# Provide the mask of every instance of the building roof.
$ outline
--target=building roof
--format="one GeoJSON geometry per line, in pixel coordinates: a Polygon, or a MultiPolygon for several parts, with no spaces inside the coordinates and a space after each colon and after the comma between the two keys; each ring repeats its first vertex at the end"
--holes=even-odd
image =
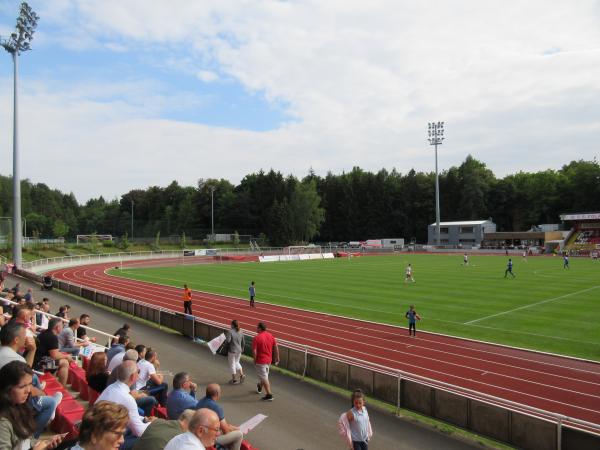
{"type": "MultiPolygon", "coordinates": [[[[445,222],[440,222],[440,226],[449,226],[468,225],[481,225],[487,223],[493,223],[489,220],[478,220],[476,221],[467,221],[445,222]]],[[[436,226],[436,223],[432,223],[431,226],[436,226]]]]}
{"type": "Polygon", "coordinates": [[[596,220],[600,219],[600,212],[592,212],[588,213],[583,213],[561,214],[560,216],[561,220],[566,221],[590,220],[596,220]]]}

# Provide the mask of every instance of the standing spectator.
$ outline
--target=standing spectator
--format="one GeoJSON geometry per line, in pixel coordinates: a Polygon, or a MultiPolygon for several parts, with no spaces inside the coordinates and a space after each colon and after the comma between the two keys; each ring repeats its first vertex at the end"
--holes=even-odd
{"type": "Polygon", "coordinates": [[[77,338],[81,340],[87,340],[91,342],[96,342],[96,338],[95,337],[89,338],[87,334],[87,328],[86,328],[89,324],[91,320],[91,319],[90,315],[86,314],[82,314],[79,319],[80,325],[78,329],[77,330],[77,338]]]}
{"type": "Polygon", "coordinates": [[[267,331],[266,325],[260,321],[257,326],[258,335],[253,340],[252,344],[253,356],[257,374],[259,379],[257,386],[257,393],[262,393],[264,387],[265,395],[261,400],[268,401],[273,401],[273,397],[268,376],[271,362],[274,362],[277,366],[279,363],[279,350],[275,339],[271,333],[267,331]]]}
{"type": "Polygon", "coordinates": [[[409,309],[406,313],[405,316],[409,321],[409,336],[411,336],[411,330],[413,336],[416,336],[416,321],[421,319],[418,313],[414,310],[414,305],[410,305],[409,309]]]}
{"type": "Polygon", "coordinates": [[[129,337],[125,335],[123,336],[119,336],[117,342],[112,344],[110,349],[108,349],[107,354],[108,359],[109,363],[113,357],[119,353],[124,352],[126,351],[125,347],[129,342],[129,337]]]}
{"type": "Polygon", "coordinates": [[[253,281],[251,281],[251,283],[249,287],[250,305],[250,307],[255,307],[254,302],[255,304],[255,294],[256,296],[255,282],[253,281]]]}
{"type": "Polygon", "coordinates": [[[169,419],[177,419],[186,409],[196,409],[197,400],[196,395],[197,385],[193,383],[188,373],[186,372],[178,372],[173,379],[173,390],[168,394],[166,406],[169,419]]]}
{"type": "Polygon", "coordinates": [[[83,417],[79,430],[79,439],[76,446],[71,450],[93,450],[116,449],[124,442],[124,437],[128,420],[128,409],[122,405],[113,402],[105,401],[95,402],[92,408],[88,408],[83,417]]]}
{"type": "Polygon", "coordinates": [[[157,419],[149,425],[133,447],[133,450],[163,450],[169,441],[178,435],[188,431],[189,422],[196,412],[194,409],[185,409],[176,420],[169,420],[157,419]]]}
{"type": "Polygon", "coordinates": [[[367,410],[365,406],[364,394],[361,389],[356,389],[351,396],[352,409],[341,415],[338,421],[338,429],[340,433],[345,439],[350,449],[355,450],[368,450],[368,443],[373,434],[367,410]]]}
{"type": "Polygon", "coordinates": [[[88,341],[81,342],[77,342],[75,337],[79,326],[79,319],[74,318],[69,320],[68,326],[63,328],[61,332],[58,337],[59,345],[59,349],[61,352],[68,353],[74,356],[78,356],[81,348],[89,345],[88,341]]]}
{"type": "Polygon", "coordinates": [[[215,412],[209,409],[204,408],[195,412],[189,423],[188,431],[175,437],[169,441],[163,450],[205,450],[205,448],[214,446],[218,434],[220,430],[219,419],[215,412]]]}
{"type": "Polygon", "coordinates": [[[58,318],[54,318],[49,321],[48,329],[39,334],[39,339],[40,345],[36,353],[35,366],[38,370],[45,370],[49,367],[56,371],[56,377],[63,386],[66,387],[69,367],[69,363],[74,360],[70,355],[59,351],[58,335],[62,332],[62,320],[58,318]]]}
{"type": "MultiPolygon", "coordinates": [[[[36,424],[33,417],[32,411],[28,403],[31,392],[33,376],[33,371],[26,363],[19,361],[12,361],[0,369],[0,378],[3,382],[0,386],[0,444],[4,448],[13,449],[30,448],[24,446],[25,441],[30,440],[36,428],[36,424]]],[[[56,435],[49,439],[36,442],[30,449],[34,450],[43,450],[55,448],[63,439],[61,435],[56,435]]]]}
{"type": "Polygon", "coordinates": [[[121,447],[122,450],[127,450],[131,449],[138,437],[142,435],[148,425],[155,418],[151,417],[143,419],[139,416],[138,408],[134,399],[130,394],[130,387],[136,382],[138,374],[138,368],[134,361],[126,361],[117,368],[117,381],[106,387],[97,400],[99,402],[104,400],[113,402],[124,406],[128,411],[129,418],[125,440],[121,447]]]}
{"type": "Polygon", "coordinates": [[[26,293],[23,298],[24,298],[26,302],[30,302],[34,303],[34,299],[33,292],[32,288],[28,288],[26,293]]]}
{"type": "Polygon", "coordinates": [[[96,352],[92,354],[86,373],[86,378],[88,385],[98,393],[102,393],[106,387],[110,373],[107,369],[107,357],[105,352],[96,352]]]}
{"type": "Polygon", "coordinates": [[[166,402],[168,386],[164,381],[164,376],[156,372],[156,367],[161,365],[158,359],[157,351],[152,350],[147,350],[144,360],[140,360],[137,364],[139,369],[139,376],[136,385],[136,390],[147,390],[151,395],[155,396],[161,405],[164,405],[166,402]]]}
{"type": "Polygon", "coordinates": [[[238,384],[244,381],[245,377],[240,361],[241,355],[245,347],[245,340],[244,335],[240,332],[240,328],[237,320],[233,320],[231,323],[231,328],[227,336],[226,341],[228,344],[228,360],[231,374],[232,374],[231,384],[238,384]],[[235,378],[239,371],[239,379],[235,378]]]}
{"type": "Polygon", "coordinates": [[[184,299],[184,314],[186,314],[193,315],[192,310],[192,291],[188,288],[187,284],[184,284],[183,301],[184,299]]]}
{"type": "Polygon", "coordinates": [[[225,418],[224,411],[222,407],[217,402],[221,397],[221,387],[217,384],[209,384],[206,389],[206,396],[200,400],[198,402],[196,409],[207,408],[215,412],[219,419],[220,423],[221,435],[216,438],[216,443],[225,447],[229,450],[239,450],[243,437],[243,433],[239,431],[239,427],[229,424],[225,418]]]}

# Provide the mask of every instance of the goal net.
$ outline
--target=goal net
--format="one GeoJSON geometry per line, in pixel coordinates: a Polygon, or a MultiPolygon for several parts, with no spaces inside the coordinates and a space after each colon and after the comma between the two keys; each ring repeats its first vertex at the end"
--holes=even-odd
{"type": "Polygon", "coordinates": [[[80,234],[82,235],[77,235],[77,245],[84,243],[88,243],[93,241],[100,242],[108,241],[112,243],[113,239],[112,235],[108,234],[80,234]]]}

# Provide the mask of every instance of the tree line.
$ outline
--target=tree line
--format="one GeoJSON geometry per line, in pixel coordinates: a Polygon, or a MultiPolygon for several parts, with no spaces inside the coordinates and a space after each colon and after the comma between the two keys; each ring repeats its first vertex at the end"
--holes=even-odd
{"type": "MultiPolygon", "coordinates": [[[[427,225],[435,221],[435,174],[410,170],[404,174],[383,169],[375,173],[356,167],[347,173],[318,176],[311,171],[301,179],[272,170],[248,174],[237,186],[224,179],[200,179],[196,186],[180,186],[175,180],[168,186],[132,190],[118,198],[107,200],[101,197],[79,204],[73,193],[65,194],[44,184],[22,180],[22,213],[27,222],[28,236],[73,238],[78,234],[111,234],[115,236],[131,235],[132,207],[133,202],[134,237],[185,235],[189,238],[204,238],[211,231],[211,192],[214,188],[214,224],[216,232],[246,234],[255,236],[264,235],[270,244],[276,246],[313,241],[344,241],[386,237],[413,239],[423,243],[427,238],[427,225]]],[[[441,215],[443,221],[492,219],[501,231],[525,230],[536,224],[558,222],[560,213],[600,211],[600,166],[597,161],[573,161],[558,170],[548,170],[531,173],[520,172],[499,178],[482,162],[469,155],[460,166],[451,168],[439,174],[441,215]]],[[[0,176],[0,216],[11,216],[12,181],[10,177],[0,176]]]]}

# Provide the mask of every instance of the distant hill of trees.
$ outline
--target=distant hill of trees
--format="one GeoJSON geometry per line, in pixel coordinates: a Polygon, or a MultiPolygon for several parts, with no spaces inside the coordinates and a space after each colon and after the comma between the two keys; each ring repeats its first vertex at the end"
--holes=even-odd
{"type": "MultiPolygon", "coordinates": [[[[79,204],[72,193],[66,194],[40,183],[22,181],[22,212],[27,221],[28,236],[73,238],[77,234],[101,233],[122,236],[131,231],[131,202],[134,201],[134,228],[136,237],[183,235],[196,238],[205,237],[211,227],[211,187],[215,188],[214,195],[216,232],[237,232],[257,236],[263,232],[271,244],[276,246],[309,241],[340,241],[382,237],[414,237],[421,243],[427,238],[427,225],[435,220],[435,174],[411,171],[404,174],[383,169],[374,174],[356,167],[347,173],[318,176],[311,172],[302,180],[273,171],[248,174],[237,186],[224,179],[199,179],[197,186],[180,186],[175,180],[168,186],[134,190],[122,195],[120,199],[107,200],[101,197],[79,204]]],[[[491,217],[502,231],[529,229],[533,224],[556,223],[561,212],[600,211],[600,166],[597,161],[573,161],[559,169],[532,173],[521,172],[499,178],[482,162],[469,156],[459,167],[452,167],[440,175],[441,215],[443,221],[484,219],[491,217]]],[[[0,176],[0,216],[11,215],[12,181],[10,177],[0,176]]]]}

